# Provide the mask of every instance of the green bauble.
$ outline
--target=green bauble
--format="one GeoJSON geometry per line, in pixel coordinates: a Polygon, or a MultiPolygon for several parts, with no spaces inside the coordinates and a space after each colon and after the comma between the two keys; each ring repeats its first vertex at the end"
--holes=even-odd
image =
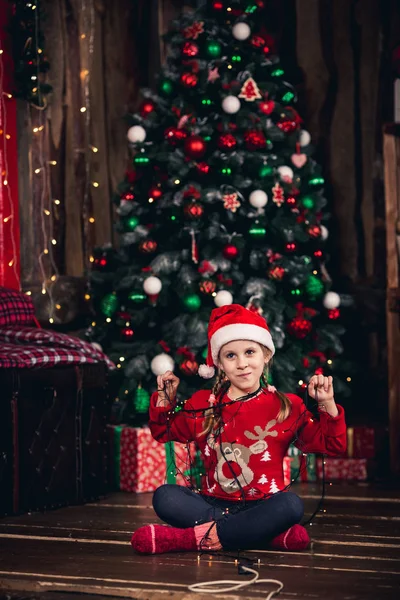
{"type": "Polygon", "coordinates": [[[206,359],[208,354],[208,347],[206,347],[203,351],[201,355],[202,357],[202,358],[206,359]]]}
{"type": "Polygon", "coordinates": [[[148,412],[150,400],[150,396],[148,392],[139,385],[135,392],[134,397],[134,403],[135,411],[140,414],[144,414],[148,412]]]}
{"type": "Polygon", "coordinates": [[[212,40],[207,42],[206,47],[206,54],[212,58],[217,58],[221,55],[222,47],[221,49],[221,44],[219,42],[213,41],[212,40]]]}
{"type": "Polygon", "coordinates": [[[314,208],[315,202],[313,198],[309,196],[306,196],[302,198],[302,204],[306,209],[310,209],[314,208]]]}
{"type": "Polygon", "coordinates": [[[201,305],[201,301],[200,297],[196,294],[192,294],[185,296],[183,299],[183,303],[186,309],[190,312],[194,312],[198,311],[201,305]]]}
{"type": "Polygon", "coordinates": [[[273,173],[273,169],[271,166],[267,165],[262,165],[259,170],[259,176],[262,178],[268,177],[272,175],[273,173]]]}
{"type": "Polygon", "coordinates": [[[147,298],[148,297],[144,294],[140,292],[131,292],[129,295],[129,300],[137,304],[138,304],[145,301],[147,298]]]}
{"type": "Polygon", "coordinates": [[[172,93],[173,89],[173,85],[172,81],[168,80],[169,79],[165,79],[160,82],[160,90],[164,95],[168,96],[172,93]]]}
{"type": "Polygon", "coordinates": [[[129,216],[131,217],[127,217],[124,221],[124,226],[126,231],[132,231],[136,228],[139,223],[139,219],[135,216],[129,216]]]}
{"type": "Polygon", "coordinates": [[[310,297],[310,298],[315,299],[322,295],[324,291],[324,285],[322,281],[317,277],[313,275],[310,275],[307,280],[305,286],[307,293],[310,297]]]}
{"type": "Polygon", "coordinates": [[[101,304],[101,309],[103,313],[106,317],[111,317],[116,311],[118,307],[118,299],[115,293],[112,293],[107,295],[102,299],[101,304]]]}

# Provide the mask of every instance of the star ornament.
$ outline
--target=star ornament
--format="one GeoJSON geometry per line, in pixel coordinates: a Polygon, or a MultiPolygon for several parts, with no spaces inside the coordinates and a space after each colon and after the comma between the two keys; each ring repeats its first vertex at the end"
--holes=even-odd
{"type": "Polygon", "coordinates": [[[224,207],[226,210],[230,210],[231,212],[235,213],[236,211],[241,205],[240,201],[238,199],[238,195],[235,191],[234,193],[228,194],[223,195],[222,199],[224,203],[224,207]]]}
{"type": "Polygon", "coordinates": [[[218,71],[218,67],[214,67],[213,69],[209,69],[207,81],[213,83],[219,78],[220,78],[220,75],[218,71]]]}

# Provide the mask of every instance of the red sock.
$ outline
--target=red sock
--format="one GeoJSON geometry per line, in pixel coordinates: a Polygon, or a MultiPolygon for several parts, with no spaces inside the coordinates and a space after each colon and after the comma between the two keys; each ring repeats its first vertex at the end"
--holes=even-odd
{"type": "Polygon", "coordinates": [[[185,551],[194,551],[201,549],[217,550],[222,548],[217,535],[216,530],[212,523],[207,523],[192,528],[182,529],[156,524],[143,526],[134,532],[131,539],[131,544],[134,550],[139,553],[150,554],[185,551]]]}
{"type": "Polygon", "coordinates": [[[286,531],[282,533],[273,539],[270,544],[271,548],[278,550],[282,550],[297,551],[303,550],[307,548],[310,542],[309,536],[306,530],[303,526],[296,524],[286,531]]]}

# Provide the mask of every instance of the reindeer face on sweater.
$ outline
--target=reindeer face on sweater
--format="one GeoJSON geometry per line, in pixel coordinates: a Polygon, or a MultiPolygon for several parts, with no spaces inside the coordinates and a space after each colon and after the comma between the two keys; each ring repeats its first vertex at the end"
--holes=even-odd
{"type": "Polygon", "coordinates": [[[224,491],[228,493],[233,493],[251,484],[254,478],[254,473],[249,466],[249,462],[252,455],[261,454],[269,447],[265,439],[268,436],[275,437],[279,434],[276,430],[270,431],[276,425],[277,421],[275,419],[268,422],[264,429],[258,425],[254,427],[255,433],[247,430],[243,434],[250,440],[256,441],[248,447],[240,444],[225,442],[220,443],[218,436],[210,435],[207,440],[209,447],[215,450],[217,455],[217,464],[215,470],[214,477],[224,491]]]}

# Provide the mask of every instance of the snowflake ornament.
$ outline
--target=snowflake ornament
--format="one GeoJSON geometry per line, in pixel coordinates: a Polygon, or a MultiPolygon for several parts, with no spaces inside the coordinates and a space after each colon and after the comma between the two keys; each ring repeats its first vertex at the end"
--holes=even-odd
{"type": "Polygon", "coordinates": [[[284,191],[282,187],[281,187],[279,183],[276,183],[272,189],[273,197],[273,202],[279,207],[281,207],[284,202],[284,191]]]}
{"type": "Polygon", "coordinates": [[[196,39],[198,38],[200,34],[204,33],[204,23],[203,21],[199,21],[194,23],[183,30],[184,37],[187,39],[196,39]]]}
{"type": "Polygon", "coordinates": [[[229,210],[235,214],[236,210],[242,205],[238,199],[238,194],[235,192],[230,194],[226,194],[222,196],[222,199],[224,203],[224,209],[229,210]]]}

